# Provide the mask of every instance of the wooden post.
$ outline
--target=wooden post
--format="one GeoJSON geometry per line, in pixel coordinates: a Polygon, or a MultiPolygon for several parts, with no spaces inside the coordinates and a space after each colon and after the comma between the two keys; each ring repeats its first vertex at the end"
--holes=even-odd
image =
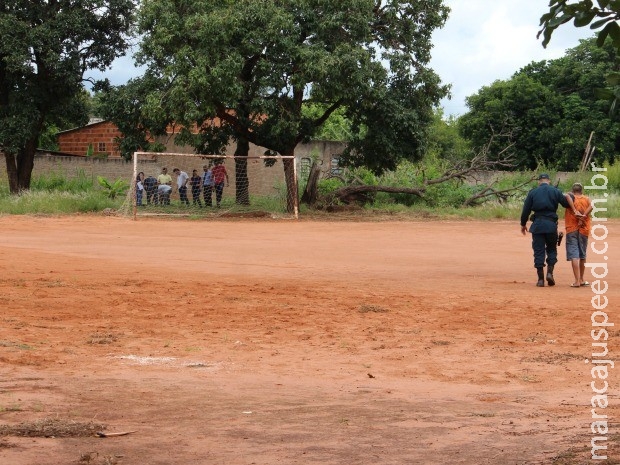
{"type": "Polygon", "coordinates": [[[591,149],[591,142],[594,134],[593,130],[590,135],[587,143],[585,148],[580,167],[580,172],[584,172],[586,169],[591,159],[594,148],[591,149]]]}

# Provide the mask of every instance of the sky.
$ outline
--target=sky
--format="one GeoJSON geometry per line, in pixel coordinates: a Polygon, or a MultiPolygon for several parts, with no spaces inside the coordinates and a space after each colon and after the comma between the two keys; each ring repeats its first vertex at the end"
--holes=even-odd
{"type": "MultiPolygon", "coordinates": [[[[540,17],[548,11],[548,0],[444,0],[444,4],[451,8],[451,13],[444,27],[433,34],[432,58],[429,65],[440,77],[445,84],[451,84],[452,99],[444,99],[441,103],[445,115],[458,116],[466,112],[465,98],[476,93],[481,87],[491,85],[494,81],[508,79],[516,72],[531,62],[559,58],[569,49],[579,45],[579,40],[592,37],[595,33],[588,28],[576,28],[569,22],[555,31],[546,49],[542,47],[542,40],[536,38],[540,17]]],[[[140,75],[141,71],[133,66],[133,59],[129,56],[115,60],[112,69],[102,74],[115,85],[124,84],[128,79],[140,75]]],[[[99,79],[103,75],[92,72],[93,77],[99,79]]]]}
{"type": "Polygon", "coordinates": [[[579,40],[593,37],[595,32],[586,27],[577,29],[571,22],[561,26],[555,30],[546,49],[542,45],[542,39],[537,39],[540,17],[548,11],[548,0],[444,0],[444,4],[451,8],[451,13],[444,27],[433,34],[433,46],[430,67],[434,69],[444,83],[452,85],[450,100],[443,99],[444,114],[457,116],[466,112],[465,98],[478,92],[481,87],[491,85],[495,80],[507,80],[516,72],[531,62],[558,58],[563,56],[567,49],[573,48],[579,45],[579,40]]]}

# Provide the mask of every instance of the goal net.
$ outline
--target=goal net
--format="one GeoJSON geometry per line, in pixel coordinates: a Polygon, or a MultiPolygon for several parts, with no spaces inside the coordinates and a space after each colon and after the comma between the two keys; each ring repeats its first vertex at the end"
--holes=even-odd
{"type": "Polygon", "coordinates": [[[133,177],[128,181],[130,186],[123,210],[134,217],[154,215],[178,215],[258,217],[262,216],[298,218],[299,211],[296,162],[294,156],[257,156],[239,157],[224,155],[205,155],[157,152],[134,152],[133,157],[133,177]]]}

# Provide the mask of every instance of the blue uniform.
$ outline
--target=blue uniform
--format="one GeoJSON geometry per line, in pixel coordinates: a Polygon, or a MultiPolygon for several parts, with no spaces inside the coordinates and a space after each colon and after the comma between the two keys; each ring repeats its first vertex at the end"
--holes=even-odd
{"type": "Polygon", "coordinates": [[[541,183],[540,185],[529,192],[525,200],[521,216],[521,226],[525,226],[532,211],[534,212],[531,218],[533,222],[528,230],[532,233],[532,246],[534,254],[534,264],[535,268],[543,268],[545,263],[545,255],[547,264],[553,266],[557,261],[557,242],[558,238],[557,234],[558,220],[557,210],[560,204],[567,209],[569,205],[563,193],[558,189],[547,183],[541,183]]]}

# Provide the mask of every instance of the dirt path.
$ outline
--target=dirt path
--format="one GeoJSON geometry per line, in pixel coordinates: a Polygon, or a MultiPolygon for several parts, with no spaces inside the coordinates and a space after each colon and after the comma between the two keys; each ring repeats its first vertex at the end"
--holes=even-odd
{"type": "MultiPolygon", "coordinates": [[[[433,222],[177,221],[84,216],[69,218],[0,217],[0,427],[0,463],[14,465],[79,464],[324,464],[489,464],[584,463],[590,456],[590,372],[583,360],[590,356],[591,289],[570,289],[571,271],[563,259],[558,266],[555,288],[535,288],[529,241],[512,222],[433,222]],[[99,429],[108,433],[136,431],[121,437],[97,438],[99,429]]],[[[613,269],[620,252],[620,222],[609,222],[609,296],[611,318],[620,298],[620,271],[613,269]]],[[[618,404],[615,395],[607,412],[617,427],[618,404]]],[[[609,351],[617,351],[618,330],[611,333],[609,351]]],[[[609,383],[617,393],[618,377],[612,372],[609,383]]],[[[611,447],[607,455],[618,460],[620,449],[611,447]]]]}

